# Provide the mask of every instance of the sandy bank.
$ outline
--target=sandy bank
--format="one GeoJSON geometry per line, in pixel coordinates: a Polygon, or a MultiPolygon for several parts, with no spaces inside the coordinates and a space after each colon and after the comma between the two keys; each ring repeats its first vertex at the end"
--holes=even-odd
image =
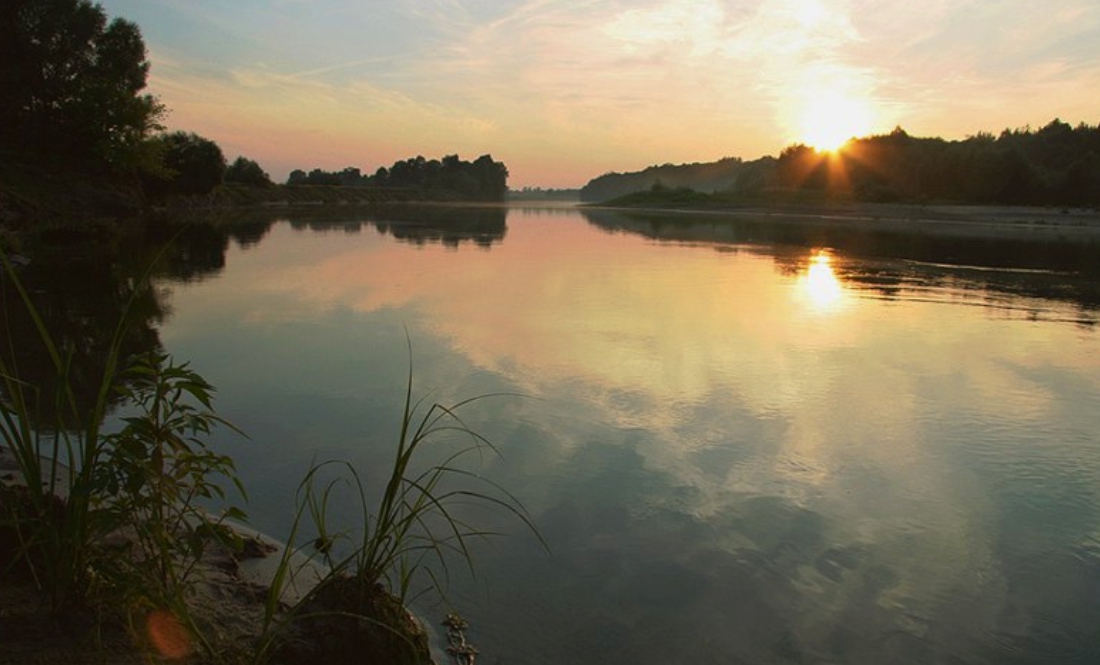
{"type": "Polygon", "coordinates": [[[950,236],[1100,242],[1100,211],[1088,209],[1072,209],[1011,206],[926,205],[862,203],[783,204],[737,207],[641,207],[585,206],[584,209],[613,211],[629,215],[671,215],[688,217],[727,218],[809,226],[827,226],[912,234],[933,234],[950,236]]]}

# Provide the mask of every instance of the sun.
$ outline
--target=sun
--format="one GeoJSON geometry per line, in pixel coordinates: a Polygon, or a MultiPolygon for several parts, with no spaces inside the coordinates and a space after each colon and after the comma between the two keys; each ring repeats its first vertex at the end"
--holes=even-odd
{"type": "Polygon", "coordinates": [[[836,93],[826,92],[811,96],[806,104],[799,123],[799,130],[802,142],[816,149],[824,151],[835,151],[845,144],[849,139],[867,135],[871,129],[872,123],[869,105],[863,101],[836,93]]]}

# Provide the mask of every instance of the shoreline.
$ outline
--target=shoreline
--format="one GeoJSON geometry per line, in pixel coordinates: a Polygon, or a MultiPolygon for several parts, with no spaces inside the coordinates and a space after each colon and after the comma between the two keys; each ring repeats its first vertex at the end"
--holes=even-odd
{"type": "Polygon", "coordinates": [[[620,206],[601,204],[578,204],[577,210],[606,211],[630,216],[645,215],[666,215],[686,218],[697,217],[712,219],[725,217],[749,221],[765,221],[779,224],[843,228],[922,235],[931,234],[962,237],[984,237],[1041,240],[1076,240],[1100,242],[1100,211],[1093,209],[988,205],[843,203],[793,204],[778,203],[740,207],[728,206],[620,206]]]}
{"type": "MultiPolygon", "coordinates": [[[[192,572],[191,591],[187,600],[188,611],[203,639],[229,658],[246,657],[250,645],[264,639],[264,613],[268,595],[277,589],[279,613],[285,617],[298,605],[316,603],[311,594],[322,584],[333,582],[333,571],[316,556],[237,520],[219,520],[242,540],[240,552],[215,542],[200,558],[192,572]]],[[[144,611],[144,624],[125,626],[126,608],[99,607],[75,608],[73,616],[55,617],[50,613],[48,600],[33,580],[1,569],[4,593],[0,595],[0,632],[4,644],[0,665],[28,662],[115,665],[127,665],[176,659],[165,652],[165,638],[169,649],[178,649],[189,662],[206,662],[198,636],[187,637],[188,630],[167,610],[144,611]],[[121,616],[104,620],[104,614],[121,616]],[[89,611],[100,617],[92,620],[89,611]],[[157,632],[168,632],[169,639],[157,632]]],[[[386,590],[378,590],[405,615],[406,625],[420,635],[436,664],[448,662],[438,629],[386,590]]],[[[0,499],[14,495],[27,484],[10,449],[0,444],[0,499]]],[[[53,469],[56,490],[64,490],[68,467],[61,464],[43,464],[42,486],[51,483],[46,471],[53,469]]],[[[297,632],[296,641],[322,640],[323,635],[297,632]]],[[[128,536],[112,533],[107,540],[124,542],[128,536]]],[[[65,493],[55,490],[55,496],[64,501],[65,493]]]]}

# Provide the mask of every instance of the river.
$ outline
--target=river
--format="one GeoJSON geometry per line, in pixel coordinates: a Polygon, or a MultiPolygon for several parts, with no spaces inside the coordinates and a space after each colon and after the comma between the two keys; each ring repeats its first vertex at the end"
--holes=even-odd
{"type": "MultiPolygon", "coordinates": [[[[232,455],[250,494],[249,513],[256,526],[278,536],[289,529],[297,485],[309,464],[339,458],[359,468],[369,493],[380,485],[395,444],[410,364],[414,396],[445,404],[490,394],[461,408],[462,421],[497,447],[460,462],[521,500],[547,547],[507,512],[462,505],[455,514],[502,534],[471,545],[476,577],[452,564],[445,603],[424,595],[413,606],[434,623],[452,606],[467,618],[483,663],[1094,663],[1100,661],[1100,282],[1096,248],[1027,240],[874,234],[757,219],[584,212],[564,206],[363,214],[348,210],[305,217],[287,211],[229,236],[203,269],[160,280],[164,312],[155,327],[164,348],[218,386],[216,409],[251,437],[219,432],[216,445],[232,455]]],[[[354,506],[347,492],[331,506],[336,527],[355,523],[354,506]]]]}

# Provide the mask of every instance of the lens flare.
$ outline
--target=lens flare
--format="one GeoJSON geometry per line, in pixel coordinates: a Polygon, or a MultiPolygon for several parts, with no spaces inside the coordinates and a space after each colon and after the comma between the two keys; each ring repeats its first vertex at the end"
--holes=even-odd
{"type": "Polygon", "coordinates": [[[192,647],[190,637],[187,630],[172,613],[162,610],[156,610],[149,614],[146,623],[147,633],[150,642],[160,656],[169,660],[182,660],[192,653],[192,647]]]}

